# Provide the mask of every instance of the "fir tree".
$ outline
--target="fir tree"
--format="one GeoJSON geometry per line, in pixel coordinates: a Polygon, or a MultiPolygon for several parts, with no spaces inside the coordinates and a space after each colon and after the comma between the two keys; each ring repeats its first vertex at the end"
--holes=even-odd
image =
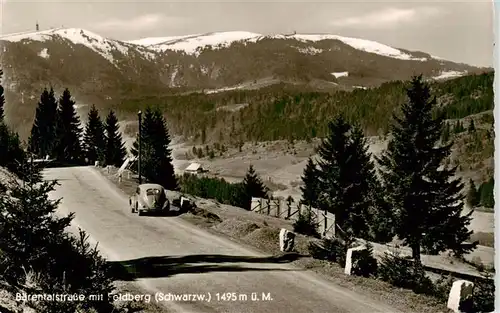
{"type": "Polygon", "coordinates": [[[42,93],[36,110],[35,117],[30,136],[28,150],[38,156],[44,158],[48,155],[53,155],[56,142],[56,131],[57,109],[57,102],[52,87],[49,92],[46,88],[42,93]]]}
{"type": "Polygon", "coordinates": [[[374,200],[371,190],[375,185],[374,166],[367,151],[366,141],[360,128],[351,126],[341,114],[328,124],[329,133],[318,149],[319,159],[321,192],[319,203],[321,208],[335,214],[337,224],[346,236],[354,236],[366,238],[368,236],[371,217],[370,211],[373,210],[374,200]]]}
{"type": "Polygon", "coordinates": [[[313,207],[317,207],[318,196],[320,192],[319,179],[319,174],[320,174],[316,165],[312,158],[309,158],[301,178],[304,185],[300,187],[302,194],[302,199],[305,204],[313,207]]]}
{"type": "Polygon", "coordinates": [[[395,232],[412,250],[413,257],[419,264],[422,246],[428,252],[435,253],[449,249],[460,255],[475,248],[464,248],[461,243],[468,239],[472,232],[467,229],[471,219],[470,214],[462,216],[463,201],[464,197],[461,193],[463,186],[460,180],[453,178],[456,168],[440,168],[444,160],[450,155],[452,143],[436,146],[441,136],[443,124],[443,115],[433,118],[432,111],[437,99],[431,98],[430,89],[426,84],[422,82],[422,76],[412,78],[411,85],[407,90],[408,102],[402,105],[402,117],[393,116],[395,123],[391,126],[392,137],[386,150],[379,159],[384,186],[387,190],[388,198],[396,214],[395,232]]]}
{"type": "Polygon", "coordinates": [[[479,194],[480,192],[480,204],[485,207],[488,208],[493,208],[494,206],[494,179],[492,176],[488,181],[481,184],[479,194]]]}
{"type": "MultiPolygon", "coordinates": [[[[171,142],[170,136],[163,116],[158,109],[154,110],[147,108],[144,115],[144,120],[141,126],[142,153],[141,154],[141,170],[147,180],[152,183],[158,183],[168,190],[178,190],[179,188],[172,161],[171,150],[169,146],[171,142]]],[[[138,156],[138,141],[136,140],[131,151],[134,156],[138,156]]]]}
{"type": "MultiPolygon", "coordinates": [[[[22,147],[18,134],[12,131],[5,123],[3,113],[4,115],[3,108],[5,102],[3,94],[3,87],[0,80],[0,166],[4,167],[16,174],[25,181],[29,179],[32,181],[37,178],[39,178],[39,171],[31,171],[31,173],[24,171],[24,166],[28,157],[22,147]],[[32,174],[29,176],[26,174],[32,174]]],[[[2,71],[0,68],[0,79],[2,78],[2,71]]]]}
{"type": "Polygon", "coordinates": [[[268,198],[268,188],[264,184],[261,179],[255,171],[253,165],[250,165],[245,176],[242,184],[243,192],[242,198],[244,199],[245,209],[250,210],[251,202],[251,197],[262,198],[268,198]]]}
{"type": "Polygon", "coordinates": [[[26,155],[24,150],[22,149],[20,140],[18,134],[12,132],[9,128],[4,122],[0,122],[0,166],[5,167],[18,175],[23,179],[26,179],[22,167],[26,161],[26,155]]]}
{"type": "Polygon", "coordinates": [[[480,199],[480,195],[477,189],[473,180],[471,179],[470,178],[469,185],[469,190],[467,194],[467,202],[470,208],[473,208],[479,205],[480,199]]]}
{"type": "Polygon", "coordinates": [[[475,128],[474,120],[472,118],[469,123],[468,130],[468,132],[472,134],[473,133],[474,133],[476,129],[475,128]]]}
{"type": "Polygon", "coordinates": [[[88,121],[85,130],[83,143],[84,147],[85,157],[91,165],[97,161],[103,161],[104,159],[105,138],[104,131],[104,127],[99,115],[99,113],[94,104],[91,108],[88,114],[88,121]]]}
{"type": "Polygon", "coordinates": [[[113,291],[112,280],[107,269],[106,261],[96,252],[90,249],[85,237],[76,238],[66,233],[65,229],[69,226],[74,216],[73,212],[65,217],[57,217],[55,213],[60,200],[50,200],[49,194],[58,182],[52,181],[28,186],[18,186],[12,190],[12,198],[5,196],[0,196],[0,249],[2,253],[2,261],[0,265],[3,274],[2,279],[14,286],[20,282],[26,274],[25,270],[31,270],[38,275],[37,284],[41,293],[52,294],[64,293],[81,294],[87,297],[91,294],[105,294],[104,301],[95,302],[85,299],[83,303],[63,301],[43,301],[36,303],[44,308],[39,312],[75,312],[79,306],[98,309],[97,312],[106,312],[101,309],[111,309],[107,300],[107,295],[113,291]]]}
{"type": "Polygon", "coordinates": [[[442,142],[448,142],[448,141],[450,138],[450,124],[446,122],[444,124],[442,135],[442,139],[441,137],[442,142]]]}
{"type": "Polygon", "coordinates": [[[204,127],[201,132],[201,143],[204,144],[206,143],[206,130],[204,127]]]}
{"type": "Polygon", "coordinates": [[[81,162],[83,158],[80,138],[82,132],[79,118],[74,107],[75,103],[71,98],[71,95],[68,89],[65,89],[59,100],[59,105],[57,113],[56,129],[57,141],[55,150],[56,158],[57,160],[73,164],[77,164],[81,162]]]}
{"type": "Polygon", "coordinates": [[[127,155],[127,152],[123,142],[122,136],[119,130],[118,120],[113,110],[110,110],[106,118],[105,129],[105,165],[113,165],[118,167],[122,165],[127,155]]]}
{"type": "Polygon", "coordinates": [[[0,70],[0,122],[4,121],[5,117],[4,107],[5,103],[4,90],[2,82],[3,72],[1,68],[0,70]]]}

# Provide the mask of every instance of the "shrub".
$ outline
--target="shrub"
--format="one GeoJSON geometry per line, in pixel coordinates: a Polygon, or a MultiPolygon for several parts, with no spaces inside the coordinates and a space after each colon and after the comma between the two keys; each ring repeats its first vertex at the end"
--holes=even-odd
{"type": "Polygon", "coordinates": [[[471,261],[470,263],[475,267],[478,271],[483,272],[485,269],[484,265],[480,257],[478,256],[474,256],[471,261]]]}
{"type": "Polygon", "coordinates": [[[312,216],[312,212],[309,210],[304,214],[300,214],[297,220],[293,225],[295,233],[296,232],[304,235],[311,236],[317,238],[321,237],[320,236],[317,229],[318,228],[318,224],[312,216]]]}
{"type": "Polygon", "coordinates": [[[345,264],[346,256],[346,251],[344,242],[337,238],[324,238],[319,245],[313,242],[309,243],[309,252],[313,257],[313,258],[335,262],[343,266],[345,264]]]}
{"type": "Polygon", "coordinates": [[[443,301],[447,301],[449,296],[449,293],[452,287],[454,280],[452,276],[451,275],[445,276],[441,275],[434,284],[435,286],[435,296],[443,301]]]}
{"type": "Polygon", "coordinates": [[[373,255],[373,246],[369,243],[366,244],[366,249],[359,252],[359,257],[353,266],[353,270],[352,271],[354,275],[362,276],[365,277],[376,276],[378,267],[377,261],[373,255]]]}
{"type": "Polygon", "coordinates": [[[414,262],[410,259],[401,256],[397,253],[385,253],[378,268],[378,274],[381,279],[397,287],[410,289],[417,293],[434,294],[435,287],[430,278],[426,276],[425,271],[421,264],[414,262]]]}
{"type": "Polygon", "coordinates": [[[493,312],[495,308],[494,306],[495,294],[495,283],[493,277],[493,273],[487,272],[482,276],[486,279],[482,280],[479,280],[475,282],[474,294],[472,307],[473,307],[472,311],[478,313],[489,312],[493,312]]]}

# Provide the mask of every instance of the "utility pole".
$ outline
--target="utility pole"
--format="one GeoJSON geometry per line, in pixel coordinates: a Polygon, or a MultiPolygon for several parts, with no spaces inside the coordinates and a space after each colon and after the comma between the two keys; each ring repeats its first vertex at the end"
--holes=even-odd
{"type": "Polygon", "coordinates": [[[138,139],[138,147],[139,145],[138,154],[138,176],[139,184],[142,184],[141,162],[142,152],[142,136],[141,132],[142,126],[142,113],[140,110],[138,113],[138,119],[139,129],[138,134],[139,132],[138,139]]]}

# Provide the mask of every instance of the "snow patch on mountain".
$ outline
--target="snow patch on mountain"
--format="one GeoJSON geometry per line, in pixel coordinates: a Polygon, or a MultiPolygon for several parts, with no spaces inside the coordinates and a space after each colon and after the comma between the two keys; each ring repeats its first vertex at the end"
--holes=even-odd
{"type": "Polygon", "coordinates": [[[197,37],[203,34],[193,34],[191,35],[178,36],[158,37],[150,37],[136,40],[126,41],[128,43],[136,45],[147,46],[157,45],[164,44],[172,43],[176,41],[193,37],[197,37]]]}
{"type": "Polygon", "coordinates": [[[0,37],[0,40],[12,42],[33,41],[37,41],[44,42],[44,41],[61,39],[68,40],[73,43],[83,45],[99,54],[106,59],[113,63],[115,62],[111,51],[117,51],[125,55],[128,55],[128,47],[115,40],[109,40],[89,31],[76,28],[58,28],[43,31],[10,35],[0,37]]]}
{"type": "MultiPolygon", "coordinates": [[[[183,51],[188,54],[198,55],[200,50],[209,46],[216,48],[229,47],[233,42],[254,43],[266,39],[293,39],[305,42],[316,42],[324,40],[338,40],[356,49],[389,57],[404,60],[427,61],[427,58],[416,58],[395,48],[373,41],[362,39],[346,37],[336,35],[322,34],[267,35],[264,35],[251,32],[241,31],[231,31],[229,32],[218,32],[196,35],[148,38],[130,41],[127,42],[149,47],[157,51],[175,50],[173,51],[183,51]]],[[[302,51],[304,53],[319,53],[319,49],[312,47],[302,51]]]]}
{"type": "Polygon", "coordinates": [[[0,36],[0,41],[18,42],[22,42],[26,43],[30,41],[36,41],[43,42],[53,40],[67,40],[75,44],[83,45],[97,53],[112,63],[115,63],[113,53],[120,53],[124,55],[128,55],[131,48],[138,48],[137,51],[150,60],[154,59],[155,55],[152,51],[148,51],[146,48],[115,40],[108,39],[87,30],[76,28],[57,28],[53,29],[34,32],[26,32],[0,36]]]}
{"type": "Polygon", "coordinates": [[[337,78],[343,77],[347,77],[348,76],[348,72],[334,72],[330,74],[334,76],[337,78]]]}
{"type": "Polygon", "coordinates": [[[397,49],[377,42],[358,38],[344,37],[336,35],[325,34],[321,35],[315,34],[297,34],[290,36],[285,37],[290,38],[306,42],[315,42],[325,40],[338,40],[356,49],[364,51],[398,59],[406,60],[427,61],[427,58],[416,58],[397,49]]]}
{"type": "Polygon", "coordinates": [[[41,50],[37,55],[43,58],[47,59],[51,56],[48,54],[48,50],[49,49],[45,48],[41,50]]]}
{"type": "Polygon", "coordinates": [[[446,59],[437,56],[431,55],[431,58],[437,60],[444,60],[446,59]]]}
{"type": "Polygon", "coordinates": [[[174,69],[174,70],[171,75],[170,80],[170,87],[176,87],[175,80],[177,76],[177,75],[179,72],[179,68],[176,66],[174,69]]]}
{"type": "Polygon", "coordinates": [[[304,48],[298,47],[293,47],[295,48],[301,53],[310,55],[314,55],[322,53],[323,51],[322,49],[318,49],[314,47],[308,47],[304,48]]]}
{"type": "MultiPolygon", "coordinates": [[[[173,37],[165,37],[168,38],[173,38],[158,44],[150,45],[146,46],[157,51],[164,51],[169,50],[178,51],[182,51],[188,54],[198,55],[201,49],[208,47],[218,48],[229,47],[234,42],[243,41],[260,36],[260,34],[242,31],[233,31],[229,32],[219,32],[196,35],[173,37]]],[[[155,40],[145,40],[146,44],[155,40]]],[[[137,40],[136,42],[141,40],[137,40]]]]}
{"type": "Polygon", "coordinates": [[[466,71],[462,72],[456,71],[442,71],[439,76],[434,76],[433,79],[438,80],[442,80],[447,79],[460,77],[468,74],[468,72],[466,71]]]}

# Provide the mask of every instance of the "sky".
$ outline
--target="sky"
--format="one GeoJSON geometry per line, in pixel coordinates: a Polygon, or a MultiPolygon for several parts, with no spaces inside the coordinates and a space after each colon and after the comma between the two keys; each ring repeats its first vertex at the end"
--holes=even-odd
{"type": "Polygon", "coordinates": [[[198,1],[194,2],[168,1],[101,1],[89,0],[83,1],[1,0],[3,4],[0,13],[1,20],[0,33],[5,34],[34,30],[37,20],[42,30],[57,27],[73,27],[86,29],[106,37],[121,40],[132,40],[147,37],[172,36],[222,31],[249,31],[264,34],[291,33],[327,33],[373,40],[395,47],[426,52],[452,61],[487,67],[493,66],[493,1],[480,0],[458,1],[445,0],[437,1],[413,1],[405,0],[386,2],[371,0],[306,2],[290,1],[198,1]]]}

